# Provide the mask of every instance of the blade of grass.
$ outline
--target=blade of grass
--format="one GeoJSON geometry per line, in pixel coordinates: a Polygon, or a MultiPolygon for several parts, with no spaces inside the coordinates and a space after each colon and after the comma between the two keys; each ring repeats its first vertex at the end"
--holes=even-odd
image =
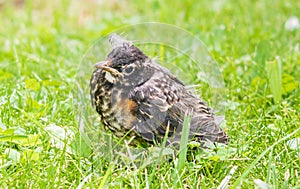
{"type": "Polygon", "coordinates": [[[149,189],[149,185],[148,176],[147,167],[145,170],[145,186],[146,184],[145,189],[149,189]]]}
{"type": "Polygon", "coordinates": [[[99,188],[104,188],[104,187],[109,175],[110,175],[114,167],[114,165],[110,165],[107,171],[106,172],[106,173],[103,178],[99,186],[99,188]]]}
{"type": "Polygon", "coordinates": [[[270,183],[272,175],[272,170],[273,156],[273,150],[272,148],[269,154],[268,168],[267,171],[268,169],[267,173],[266,182],[269,183],[270,183]]]}
{"type": "Polygon", "coordinates": [[[76,188],[77,189],[82,189],[83,188],[85,183],[92,177],[93,173],[91,173],[85,177],[84,178],[79,184],[76,188]]]}
{"type": "Polygon", "coordinates": [[[236,170],[237,170],[238,166],[234,166],[229,172],[229,174],[222,180],[220,184],[217,188],[218,189],[226,189],[228,186],[228,184],[233,175],[236,170]]]}
{"type": "Polygon", "coordinates": [[[174,171],[174,181],[173,185],[177,188],[179,183],[180,175],[184,166],[186,161],[187,149],[188,138],[190,129],[191,118],[192,119],[190,115],[189,115],[185,117],[183,125],[181,138],[180,141],[180,146],[179,155],[176,167],[174,171]]]}
{"type": "Polygon", "coordinates": [[[190,129],[191,116],[186,116],[188,117],[185,117],[183,125],[182,134],[180,142],[180,149],[178,162],[177,167],[177,171],[179,172],[181,171],[183,167],[185,162],[186,162],[187,146],[189,133],[190,129]]]}
{"type": "Polygon", "coordinates": [[[155,179],[153,178],[155,173],[156,173],[157,168],[158,170],[158,166],[162,159],[163,153],[164,148],[165,148],[168,137],[169,129],[169,124],[166,129],[166,132],[164,136],[163,142],[161,146],[161,149],[159,153],[158,161],[156,161],[156,164],[155,162],[154,167],[149,179],[150,183],[155,179]]]}
{"type": "Polygon", "coordinates": [[[265,155],[267,153],[277,145],[282,142],[288,139],[294,135],[298,132],[300,131],[300,128],[297,129],[291,133],[284,137],[279,140],[269,147],[264,151],[255,159],[241,176],[233,183],[232,188],[237,188],[240,184],[243,178],[244,179],[246,177],[255,166],[265,155]]]}

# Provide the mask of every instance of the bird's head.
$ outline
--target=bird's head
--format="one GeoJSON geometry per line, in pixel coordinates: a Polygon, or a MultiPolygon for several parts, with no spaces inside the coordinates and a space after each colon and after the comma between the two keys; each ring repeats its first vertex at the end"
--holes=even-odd
{"type": "Polygon", "coordinates": [[[114,48],[108,55],[105,61],[98,62],[94,66],[98,69],[100,69],[112,76],[114,80],[119,80],[120,78],[124,79],[128,81],[127,85],[136,85],[140,83],[143,79],[141,78],[148,78],[149,74],[153,74],[144,66],[145,61],[146,62],[151,60],[139,49],[130,42],[125,40],[121,38],[120,42],[120,37],[114,34],[110,37],[111,44],[114,48]]]}

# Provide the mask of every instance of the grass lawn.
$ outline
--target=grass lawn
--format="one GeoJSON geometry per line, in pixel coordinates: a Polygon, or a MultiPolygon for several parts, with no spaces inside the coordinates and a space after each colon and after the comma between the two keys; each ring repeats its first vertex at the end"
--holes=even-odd
{"type": "MultiPolygon", "coordinates": [[[[1,0],[0,5],[0,165],[0,188],[193,188],[217,188],[230,171],[236,169],[228,183],[228,188],[300,188],[300,71],[300,1],[246,1],[223,0],[203,1],[110,1],[84,0],[74,1],[66,0],[43,1],[1,0]],[[226,86],[224,96],[226,108],[226,124],[225,129],[231,140],[229,145],[218,150],[203,150],[189,156],[187,161],[182,153],[171,158],[175,161],[156,161],[164,158],[164,151],[159,151],[159,155],[150,152],[147,159],[141,161],[139,166],[132,162],[106,158],[100,155],[94,147],[90,148],[80,133],[82,122],[78,121],[79,115],[86,114],[101,128],[96,111],[81,110],[77,105],[81,98],[77,95],[78,73],[84,55],[96,39],[111,32],[119,27],[148,21],[153,21],[171,24],[184,28],[203,41],[209,51],[218,63],[226,86]]],[[[94,68],[88,65],[83,71],[86,84],[94,68]]],[[[184,65],[183,59],[178,58],[175,62],[184,65]]],[[[89,98],[89,94],[84,89],[83,98],[89,98]]],[[[196,71],[190,70],[191,75],[197,75],[196,71]]],[[[197,78],[192,81],[197,83],[197,78]]]]}

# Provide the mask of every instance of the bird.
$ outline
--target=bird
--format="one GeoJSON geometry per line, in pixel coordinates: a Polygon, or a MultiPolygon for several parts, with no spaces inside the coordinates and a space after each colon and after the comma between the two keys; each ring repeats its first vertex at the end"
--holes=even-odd
{"type": "Polygon", "coordinates": [[[135,141],[152,145],[163,143],[165,135],[167,138],[165,143],[169,146],[178,146],[182,135],[184,119],[190,115],[190,129],[188,135],[188,140],[198,142],[202,146],[207,141],[214,143],[219,143],[228,144],[229,140],[228,136],[217,122],[213,109],[209,107],[203,100],[199,98],[179,79],[166,68],[157,63],[131,42],[114,33],[110,35],[109,40],[112,50],[103,61],[98,62],[94,65],[95,69],[91,75],[90,84],[90,92],[92,105],[100,116],[105,132],[108,128],[117,138],[128,137],[133,137],[135,141]]]}

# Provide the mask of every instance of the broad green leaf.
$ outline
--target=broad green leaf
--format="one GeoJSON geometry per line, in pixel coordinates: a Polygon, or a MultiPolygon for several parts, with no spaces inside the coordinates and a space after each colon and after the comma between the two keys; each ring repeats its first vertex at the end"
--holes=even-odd
{"type": "Polygon", "coordinates": [[[74,140],[75,136],[74,132],[71,130],[67,128],[63,128],[54,124],[51,124],[45,128],[51,138],[50,141],[52,146],[61,150],[65,150],[64,149],[69,153],[74,154],[76,154],[76,152],[71,146],[71,142],[74,140]]]}
{"type": "Polygon", "coordinates": [[[271,46],[269,40],[262,40],[256,47],[255,57],[254,59],[257,64],[257,66],[255,71],[255,75],[259,75],[264,74],[265,63],[270,60],[271,56],[272,58],[271,51],[271,46]]]}
{"type": "Polygon", "coordinates": [[[144,159],[142,167],[145,167],[149,165],[153,165],[158,160],[163,158],[164,157],[168,156],[167,158],[173,157],[171,156],[174,154],[174,150],[170,148],[152,147],[150,147],[149,150],[149,156],[146,157],[146,159],[144,159]],[[160,157],[161,156],[163,157],[160,157]]]}
{"type": "Polygon", "coordinates": [[[196,157],[199,159],[209,159],[215,161],[224,161],[228,159],[233,155],[235,154],[237,150],[236,148],[228,147],[227,145],[220,143],[216,143],[216,144],[210,141],[205,141],[204,146],[207,148],[202,149],[202,153],[198,154],[200,155],[196,157]]]}
{"type": "Polygon", "coordinates": [[[282,68],[281,61],[278,57],[276,60],[266,62],[266,67],[267,75],[271,92],[273,96],[275,103],[280,102],[282,97],[282,90],[281,92],[282,86],[282,68]]]}
{"type": "Polygon", "coordinates": [[[287,74],[283,74],[282,77],[282,94],[286,94],[296,89],[297,87],[298,89],[298,85],[299,85],[297,81],[292,76],[287,74]]]}
{"type": "Polygon", "coordinates": [[[294,139],[289,139],[291,140],[287,141],[287,146],[290,146],[288,147],[294,150],[300,150],[300,138],[292,138],[294,139]]]}
{"type": "Polygon", "coordinates": [[[13,74],[12,74],[8,72],[6,72],[2,70],[0,70],[0,81],[9,79],[13,77],[13,74]]]}
{"type": "Polygon", "coordinates": [[[263,85],[266,83],[266,80],[259,76],[255,76],[252,80],[251,82],[251,86],[255,87],[263,85]]]}
{"type": "Polygon", "coordinates": [[[43,106],[35,100],[34,100],[30,98],[28,98],[27,102],[28,106],[34,110],[37,110],[38,112],[38,108],[39,109],[43,106]]]}
{"type": "Polygon", "coordinates": [[[72,151],[76,152],[76,154],[80,155],[82,157],[89,157],[91,155],[92,151],[92,149],[90,147],[85,141],[81,135],[77,134],[75,138],[71,141],[70,145],[72,149],[72,151]]]}
{"type": "Polygon", "coordinates": [[[18,144],[22,146],[36,146],[42,144],[42,140],[41,142],[40,137],[39,135],[29,135],[25,138],[21,138],[13,140],[11,141],[18,144]]]}
{"type": "Polygon", "coordinates": [[[71,130],[70,129],[61,127],[54,124],[50,124],[49,126],[45,127],[45,130],[48,131],[49,134],[58,139],[63,141],[71,138],[74,138],[74,132],[71,130]]]}
{"type": "Polygon", "coordinates": [[[23,146],[36,146],[42,143],[40,139],[39,140],[39,135],[27,135],[29,136],[21,135],[13,135],[9,136],[0,136],[0,141],[5,142],[10,142],[23,146]]]}
{"type": "Polygon", "coordinates": [[[62,85],[62,82],[55,80],[43,80],[42,83],[43,86],[47,86],[58,87],[62,85]]]}
{"type": "Polygon", "coordinates": [[[12,128],[4,129],[0,128],[0,141],[3,142],[16,142],[16,140],[22,140],[27,139],[26,131],[22,128],[18,127],[16,127],[12,128]]]}
{"type": "Polygon", "coordinates": [[[213,161],[219,161],[220,160],[220,156],[214,155],[216,156],[210,156],[209,159],[213,161]]]}
{"type": "Polygon", "coordinates": [[[24,160],[32,160],[36,161],[40,159],[40,153],[35,151],[31,149],[26,149],[22,152],[21,156],[21,159],[24,160]]]}
{"type": "Polygon", "coordinates": [[[22,135],[26,135],[26,131],[22,128],[18,127],[14,127],[12,128],[4,129],[0,128],[0,137],[9,136],[22,135]]]}
{"type": "Polygon", "coordinates": [[[40,83],[35,79],[26,79],[25,82],[25,87],[26,89],[30,89],[36,91],[40,89],[40,83]]]}
{"type": "Polygon", "coordinates": [[[0,138],[4,136],[10,136],[14,134],[14,129],[4,129],[0,128],[0,138]]]}
{"type": "Polygon", "coordinates": [[[27,136],[23,135],[13,135],[9,136],[0,136],[0,141],[5,142],[13,142],[17,140],[23,139],[27,139],[27,136]]]}
{"type": "Polygon", "coordinates": [[[4,154],[6,154],[8,159],[9,159],[15,162],[19,162],[20,160],[20,152],[17,151],[17,150],[10,148],[6,148],[4,152],[4,154]]]}

